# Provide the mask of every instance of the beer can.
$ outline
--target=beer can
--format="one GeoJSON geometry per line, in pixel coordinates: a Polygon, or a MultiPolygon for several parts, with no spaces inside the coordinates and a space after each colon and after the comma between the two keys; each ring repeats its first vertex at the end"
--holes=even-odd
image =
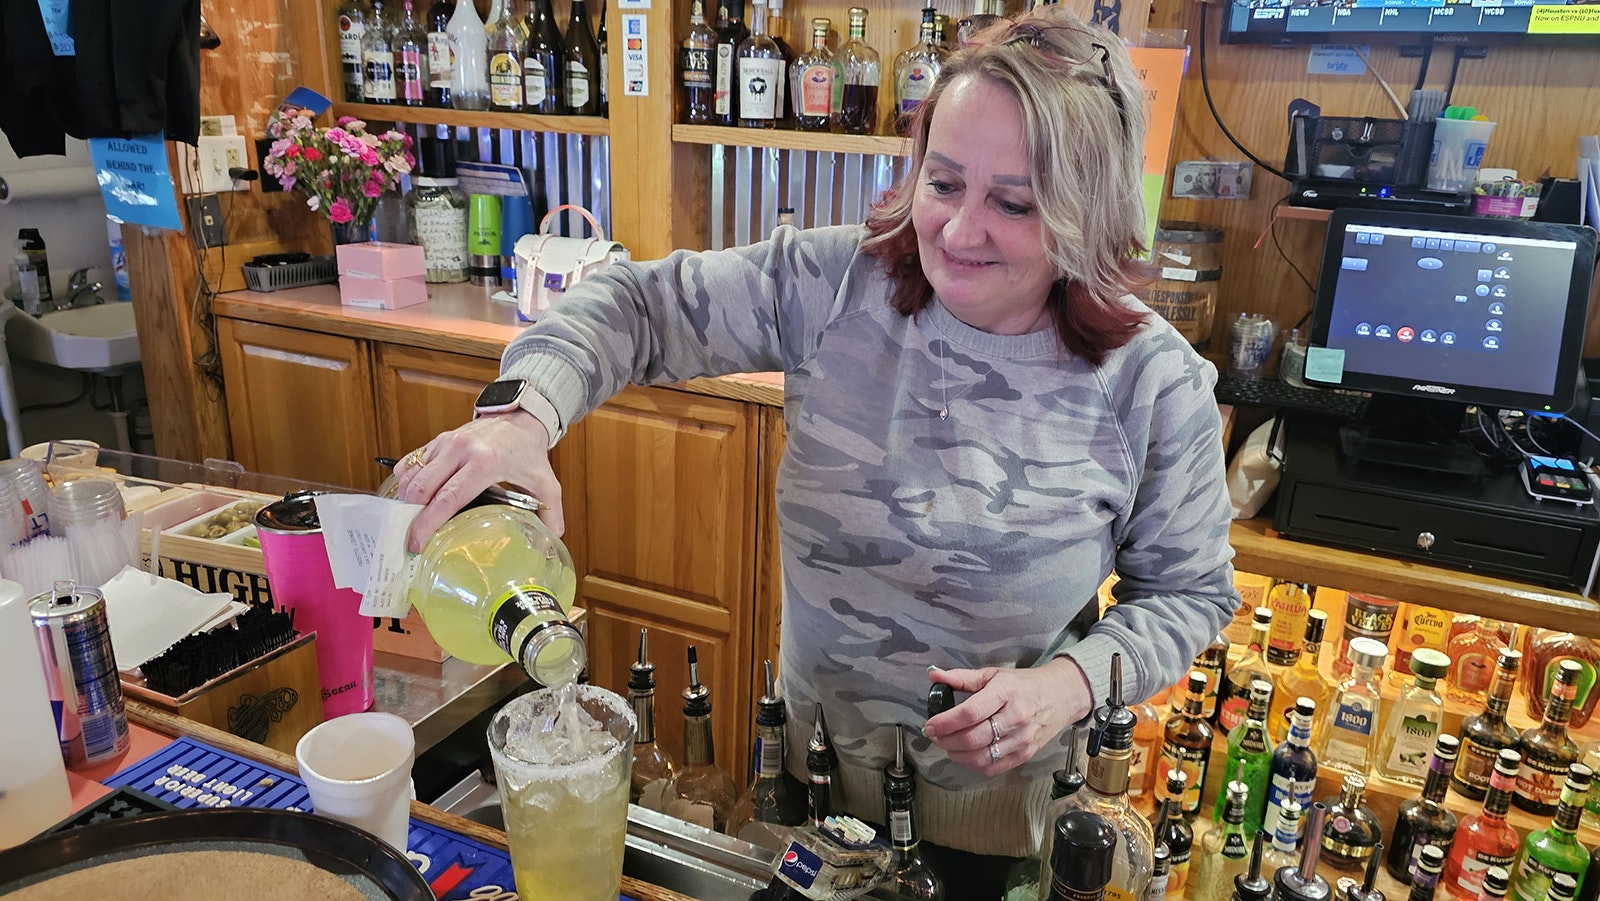
{"type": "Polygon", "coordinates": [[[68,767],[89,766],[120,754],[129,747],[129,735],[120,678],[113,653],[104,599],[99,591],[57,581],[54,590],[33,598],[29,605],[57,723],[61,751],[68,767]]]}

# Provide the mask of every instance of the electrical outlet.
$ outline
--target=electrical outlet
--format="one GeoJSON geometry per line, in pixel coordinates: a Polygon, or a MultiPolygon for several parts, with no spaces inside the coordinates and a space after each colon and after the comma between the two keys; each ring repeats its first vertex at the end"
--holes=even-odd
{"type": "Polygon", "coordinates": [[[228,176],[229,167],[243,168],[247,165],[244,137],[236,135],[215,136],[201,135],[198,142],[198,177],[200,193],[213,193],[248,189],[248,182],[236,181],[228,176]]]}
{"type": "Polygon", "coordinates": [[[206,248],[221,246],[227,243],[220,203],[216,196],[200,196],[188,198],[189,220],[192,228],[199,232],[206,248]]]}

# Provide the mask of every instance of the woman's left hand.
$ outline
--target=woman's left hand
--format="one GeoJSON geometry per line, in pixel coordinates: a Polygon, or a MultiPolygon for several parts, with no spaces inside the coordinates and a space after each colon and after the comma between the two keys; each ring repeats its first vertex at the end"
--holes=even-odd
{"type": "Polygon", "coordinates": [[[924,734],[954,761],[991,777],[1023,764],[1058,735],[1093,710],[1093,703],[1086,677],[1072,659],[1059,656],[1038,667],[1023,669],[988,667],[980,669],[929,669],[929,681],[946,684],[971,696],[953,708],[926,721],[924,734]]]}

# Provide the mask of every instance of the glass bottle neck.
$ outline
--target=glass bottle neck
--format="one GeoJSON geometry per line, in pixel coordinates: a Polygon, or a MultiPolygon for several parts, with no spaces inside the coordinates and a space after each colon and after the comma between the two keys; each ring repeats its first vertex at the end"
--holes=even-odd
{"type": "Polygon", "coordinates": [[[766,4],[756,4],[752,6],[751,23],[750,27],[752,35],[765,37],[768,33],[768,12],[766,4]]]}
{"type": "Polygon", "coordinates": [[[1553,818],[1550,833],[1558,834],[1566,841],[1574,838],[1579,826],[1584,804],[1587,799],[1587,791],[1580,792],[1564,786],[1557,810],[1553,818]]]}
{"type": "Polygon", "coordinates": [[[1090,758],[1086,766],[1085,781],[1086,787],[1103,796],[1124,798],[1128,783],[1130,759],[1130,752],[1126,749],[1114,751],[1103,750],[1098,756],[1090,758]]]}
{"type": "Polygon", "coordinates": [[[826,52],[827,36],[827,31],[813,31],[813,42],[812,47],[814,51],[821,52],[826,52]]]}
{"type": "Polygon", "coordinates": [[[1422,793],[1422,800],[1436,804],[1442,804],[1445,799],[1454,765],[1454,758],[1442,758],[1436,754],[1431,758],[1422,793]]]}
{"type": "Polygon", "coordinates": [[[769,778],[774,780],[783,773],[783,751],[785,732],[783,724],[777,724],[758,724],[756,737],[757,741],[755,760],[757,779],[769,778]]]}
{"type": "Polygon", "coordinates": [[[1320,641],[1306,641],[1303,646],[1301,654],[1296,663],[1295,669],[1305,676],[1312,677],[1320,676],[1320,671],[1318,665],[1321,643],[1320,641]]]}
{"type": "Polygon", "coordinates": [[[853,21],[849,24],[848,35],[850,41],[864,41],[865,31],[865,23],[853,21]]]}
{"type": "Polygon", "coordinates": [[[703,0],[695,0],[691,5],[690,20],[691,24],[696,25],[702,25],[705,21],[703,0]]]}
{"type": "Polygon", "coordinates": [[[1268,643],[1269,627],[1260,625],[1253,625],[1251,636],[1247,650],[1247,653],[1262,654],[1268,643]]]}
{"type": "Polygon", "coordinates": [[[1571,718],[1571,709],[1575,691],[1575,684],[1558,682],[1554,685],[1542,725],[1546,731],[1563,731],[1571,718]]]}
{"type": "Polygon", "coordinates": [[[656,741],[654,719],[654,691],[645,692],[635,691],[630,693],[629,699],[638,724],[638,730],[635,737],[635,745],[645,745],[652,744],[656,741]]]}
{"type": "Polygon", "coordinates": [[[714,758],[714,750],[710,714],[696,716],[686,715],[684,730],[685,754],[685,765],[691,767],[712,765],[714,758]]]}

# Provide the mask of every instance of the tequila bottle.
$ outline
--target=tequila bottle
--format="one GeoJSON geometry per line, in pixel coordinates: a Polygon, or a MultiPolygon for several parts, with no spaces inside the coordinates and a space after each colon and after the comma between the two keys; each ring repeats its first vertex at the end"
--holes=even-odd
{"type": "Polygon", "coordinates": [[[1202,838],[1198,864],[1195,868],[1191,901],[1227,901],[1233,886],[1233,879],[1244,872],[1249,863],[1250,852],[1244,820],[1249,791],[1243,782],[1235,780],[1227,783],[1223,817],[1220,827],[1212,827],[1202,838]]]}
{"type": "MultiPolygon", "coordinates": [[[[1319,710],[1326,706],[1335,687],[1321,675],[1319,658],[1327,621],[1327,613],[1314,610],[1308,612],[1305,621],[1303,645],[1293,666],[1280,671],[1274,686],[1271,708],[1267,720],[1269,730],[1275,742],[1282,742],[1287,736],[1289,729],[1288,713],[1296,698],[1305,697],[1311,699],[1319,710]]],[[[1312,744],[1315,745],[1319,723],[1313,722],[1312,744]]]]}
{"type": "MultiPolygon", "coordinates": [[[[1485,887],[1485,872],[1495,868],[1506,868],[1512,865],[1520,845],[1519,835],[1506,821],[1521,761],[1521,755],[1510,749],[1503,749],[1499,753],[1481,814],[1466,817],[1461,822],[1441,880],[1447,892],[1462,901],[1473,901],[1485,887]]],[[[1504,884],[1499,894],[1504,895],[1504,884]]]]}
{"type": "Polygon", "coordinates": [[[811,19],[812,37],[811,50],[796,59],[793,68],[793,88],[791,92],[796,113],[796,123],[801,130],[824,131],[829,129],[834,119],[835,84],[842,77],[839,64],[827,47],[827,38],[831,22],[825,18],[811,19]]]}
{"type": "Polygon", "coordinates": [[[729,815],[727,833],[748,842],[780,852],[786,850],[792,836],[792,830],[806,819],[805,799],[791,783],[784,769],[785,754],[786,708],[783,698],[777,694],[771,661],[764,661],[765,693],[757,700],[756,735],[751,782],[729,815]]]}
{"type": "Polygon", "coordinates": [[[715,765],[711,722],[712,706],[709,689],[699,682],[696,646],[690,644],[687,651],[690,685],[683,690],[684,738],[685,747],[682,766],[676,773],[667,793],[665,813],[714,831],[725,831],[730,813],[739,792],[729,774],[715,765]]]}
{"type": "Polygon", "coordinates": [[[1451,772],[1455,766],[1461,743],[1453,736],[1446,734],[1437,737],[1421,797],[1409,799],[1400,804],[1393,830],[1386,866],[1391,876],[1404,884],[1415,879],[1422,849],[1431,846],[1439,847],[1446,855],[1452,849],[1458,824],[1456,816],[1444,805],[1451,772]]]}
{"type": "Polygon", "coordinates": [[[679,72],[681,93],[680,120],[687,124],[712,125],[715,96],[714,65],[717,35],[704,20],[704,0],[694,0],[691,4],[689,32],[681,42],[679,72]]]}
{"type": "MultiPolygon", "coordinates": [[[[1308,698],[1299,698],[1291,715],[1291,726],[1288,739],[1273,750],[1265,827],[1269,830],[1276,830],[1275,812],[1289,799],[1296,801],[1303,810],[1311,808],[1316,781],[1317,765],[1316,754],[1309,747],[1310,725],[1315,715],[1315,706],[1308,698]]],[[[1319,834],[1311,833],[1313,839],[1319,834]]],[[[1313,840],[1308,844],[1318,844],[1313,840]]]]}
{"type": "Polygon", "coordinates": [[[1522,757],[1522,764],[1517,776],[1516,789],[1512,802],[1518,808],[1540,814],[1555,813],[1559,799],[1559,784],[1568,767],[1578,760],[1578,748],[1567,733],[1572,703],[1583,669],[1576,660],[1563,660],[1559,664],[1549,702],[1540,726],[1522,733],[1516,746],[1522,757]]]}
{"type": "Polygon", "coordinates": [[[935,17],[938,11],[932,7],[925,7],[922,12],[918,42],[897,56],[894,65],[896,93],[895,126],[897,134],[908,135],[913,114],[929,94],[942,68],[946,52],[937,42],[935,17]]]}
{"type": "Polygon", "coordinates": [[[488,29],[488,79],[491,110],[501,112],[518,112],[524,109],[524,78],[523,67],[524,41],[515,8],[518,0],[503,0],[500,6],[500,15],[488,29]]]}
{"type": "Polygon", "coordinates": [[[774,129],[781,114],[781,85],[785,72],[785,62],[781,50],[768,34],[768,12],[766,0],[753,0],[751,34],[739,44],[736,56],[737,69],[735,94],[737,98],[738,123],[741,127],[774,129]]]}
{"type": "Polygon", "coordinates": [[[640,629],[637,661],[630,666],[628,697],[638,723],[638,730],[635,735],[629,801],[659,812],[665,808],[667,797],[666,792],[673,779],[674,767],[670,754],[657,742],[654,719],[655,667],[648,659],[648,630],[640,629]]]}
{"type": "MultiPolygon", "coordinates": [[[[1248,799],[1244,818],[1245,833],[1250,834],[1262,827],[1267,807],[1274,749],[1264,721],[1272,690],[1264,680],[1258,680],[1251,688],[1251,701],[1245,718],[1228,733],[1228,750],[1223,772],[1226,776],[1235,778],[1248,788],[1248,799]]],[[[1213,820],[1224,811],[1228,786],[1224,786],[1214,806],[1213,820]]]]}
{"type": "Polygon", "coordinates": [[[1339,687],[1332,702],[1324,711],[1321,735],[1322,746],[1316,749],[1323,765],[1363,775],[1371,768],[1379,716],[1380,692],[1376,677],[1387,656],[1387,647],[1374,639],[1356,638],[1351,641],[1347,654],[1352,666],[1351,675],[1339,687]]]}
{"type": "Polygon", "coordinates": [[[892,852],[889,882],[898,897],[918,901],[941,901],[944,897],[943,883],[921,858],[915,820],[915,772],[905,754],[905,726],[899,725],[896,731],[896,749],[894,761],[884,769],[883,783],[885,814],[890,830],[892,852]]]}
{"type": "Polygon", "coordinates": [[[1391,685],[1402,686],[1408,677],[1416,673],[1412,663],[1416,652],[1425,649],[1432,650],[1446,656],[1449,628],[1453,618],[1449,612],[1436,608],[1415,604],[1404,604],[1402,610],[1399,634],[1394,643],[1394,662],[1387,676],[1391,685]]]}
{"type": "Polygon", "coordinates": [[[1420,648],[1411,655],[1410,668],[1414,674],[1412,684],[1403,691],[1392,708],[1378,751],[1378,772],[1392,780],[1422,785],[1428,772],[1428,756],[1443,719],[1443,703],[1435,685],[1448,669],[1449,659],[1444,653],[1428,648],[1420,648]]]}
{"type": "Polygon", "coordinates": [[[571,0],[570,19],[564,36],[565,64],[566,112],[572,115],[600,115],[600,50],[585,0],[571,0]]]}
{"type": "Polygon", "coordinates": [[[1266,664],[1264,653],[1273,613],[1264,606],[1255,609],[1250,641],[1244,654],[1229,670],[1219,689],[1217,720],[1219,726],[1228,733],[1244,718],[1249,701],[1251,684],[1258,679],[1264,681],[1271,687],[1272,675],[1266,664]]]}
{"type": "Polygon", "coordinates": [[[842,88],[840,99],[839,119],[842,130],[850,134],[870,134],[876,130],[878,122],[878,98],[881,73],[880,55],[864,39],[868,12],[865,8],[853,7],[849,11],[849,37],[838,53],[841,75],[840,84],[842,88]]]}
{"type": "Polygon", "coordinates": [[[361,49],[363,72],[363,97],[365,102],[384,105],[393,104],[396,99],[396,81],[394,67],[393,31],[385,13],[383,0],[373,0],[372,6],[361,41],[361,49]]]}
{"type": "Polygon", "coordinates": [[[536,0],[526,19],[528,36],[523,55],[523,86],[525,107],[528,112],[546,115],[562,114],[566,112],[566,87],[563,67],[566,56],[566,47],[556,20],[551,0],[536,0]]]}
{"type": "Polygon", "coordinates": [[[1451,781],[1456,791],[1466,797],[1479,801],[1485,796],[1497,753],[1504,748],[1515,748],[1519,737],[1517,731],[1506,723],[1506,714],[1522,660],[1521,652],[1505,647],[1500,651],[1484,708],[1481,712],[1464,718],[1460,727],[1462,746],[1451,781]]]}
{"type": "Polygon", "coordinates": [[[1377,817],[1363,800],[1367,780],[1357,774],[1345,774],[1340,795],[1325,802],[1327,809],[1324,826],[1320,837],[1323,860],[1336,869],[1356,871],[1364,868],[1381,843],[1382,831],[1377,817]]]}
{"type": "Polygon", "coordinates": [[[1581,812],[1589,794],[1593,773],[1583,764],[1573,764],[1568,772],[1553,820],[1548,829],[1532,831],[1528,835],[1511,870],[1511,886],[1508,896],[1515,896],[1516,901],[1543,901],[1550,889],[1552,877],[1561,872],[1571,876],[1581,891],[1589,864],[1589,854],[1576,838],[1581,812]]]}
{"type": "MultiPolygon", "coordinates": [[[[1190,672],[1188,679],[1188,691],[1181,714],[1171,718],[1166,722],[1160,759],[1157,763],[1157,780],[1164,785],[1173,770],[1183,771],[1187,779],[1187,787],[1182,802],[1184,815],[1192,819],[1201,806],[1201,790],[1207,773],[1213,739],[1212,727],[1202,719],[1201,708],[1205,679],[1202,673],[1190,672]]],[[[1129,711],[1129,716],[1137,730],[1137,718],[1129,711]]],[[[1130,755],[1132,752],[1132,737],[1130,733],[1130,755]]]]}

